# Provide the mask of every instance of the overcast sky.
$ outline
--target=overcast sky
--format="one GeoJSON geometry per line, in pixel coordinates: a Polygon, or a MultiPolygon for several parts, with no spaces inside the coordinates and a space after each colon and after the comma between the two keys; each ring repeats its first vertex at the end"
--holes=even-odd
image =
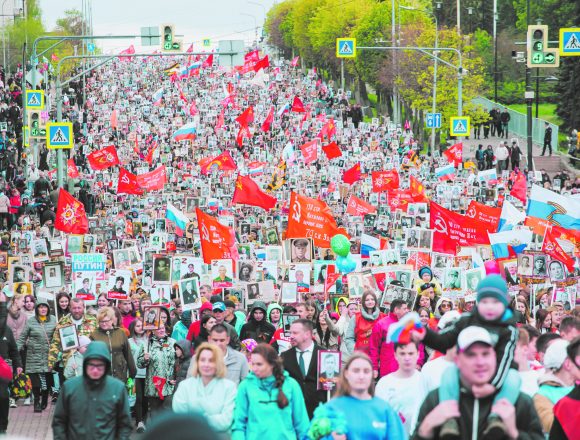
{"type": "MultiPolygon", "coordinates": [[[[94,35],[119,34],[140,34],[140,28],[147,26],[159,26],[166,23],[174,24],[176,33],[184,35],[183,40],[186,44],[185,50],[192,41],[196,50],[202,50],[201,39],[210,38],[213,43],[221,39],[235,39],[254,40],[255,22],[261,29],[264,19],[264,14],[276,0],[253,0],[254,3],[243,0],[92,0],[94,35]]],[[[81,10],[83,0],[40,0],[45,27],[49,30],[53,29],[58,18],[64,16],[64,10],[75,8],[81,10]]],[[[113,52],[127,47],[133,43],[137,49],[140,44],[138,40],[116,41],[98,43],[105,52],[113,52]]]]}

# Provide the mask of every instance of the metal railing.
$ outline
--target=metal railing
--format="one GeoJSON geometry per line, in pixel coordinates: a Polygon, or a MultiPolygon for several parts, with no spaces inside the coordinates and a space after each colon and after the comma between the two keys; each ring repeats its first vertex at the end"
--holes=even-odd
{"type": "MultiPolygon", "coordinates": [[[[532,118],[532,139],[535,144],[543,145],[544,141],[544,135],[546,127],[545,124],[548,123],[552,129],[552,147],[553,151],[557,151],[558,145],[558,139],[559,127],[556,125],[542,119],[536,118],[532,118]]],[[[511,109],[507,108],[511,118],[508,127],[510,132],[524,139],[527,137],[527,118],[526,114],[515,111],[511,109]]],[[[472,100],[472,103],[481,105],[488,111],[494,108],[499,108],[503,110],[506,106],[492,101],[483,97],[477,97],[472,100]]]]}

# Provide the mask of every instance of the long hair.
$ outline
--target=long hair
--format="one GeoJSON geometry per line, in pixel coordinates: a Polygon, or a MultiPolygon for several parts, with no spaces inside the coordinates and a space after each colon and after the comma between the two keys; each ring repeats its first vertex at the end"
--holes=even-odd
{"type": "Polygon", "coordinates": [[[193,360],[190,365],[189,369],[187,373],[187,377],[196,377],[200,376],[198,365],[201,354],[204,351],[211,351],[213,360],[216,366],[216,370],[215,377],[220,378],[224,378],[226,375],[226,367],[224,361],[224,356],[221,350],[216,345],[205,342],[196,348],[195,356],[193,360]]]}
{"type": "Polygon", "coordinates": [[[273,374],[275,378],[275,385],[278,390],[277,404],[280,409],[282,409],[288,406],[289,402],[282,389],[285,378],[282,360],[275,349],[268,344],[264,343],[261,343],[256,346],[252,352],[252,355],[256,354],[261,356],[273,369],[273,374]]]}
{"type": "Polygon", "coordinates": [[[366,313],[372,314],[379,306],[376,294],[375,293],[372,289],[365,289],[362,295],[361,300],[361,305],[362,309],[364,309],[366,313]],[[368,296],[372,296],[373,297],[375,301],[375,305],[373,309],[369,311],[365,305],[365,301],[368,296]]]}
{"type": "MultiPolygon", "coordinates": [[[[347,380],[345,374],[349,369],[352,363],[356,360],[360,359],[368,362],[372,373],[372,363],[369,357],[364,353],[355,351],[346,363],[343,369],[340,374],[338,382],[337,390],[334,397],[350,396],[352,391],[350,385],[347,380]]],[[[371,382],[368,391],[371,396],[374,396],[375,387],[374,380],[371,379],[371,382]]]]}

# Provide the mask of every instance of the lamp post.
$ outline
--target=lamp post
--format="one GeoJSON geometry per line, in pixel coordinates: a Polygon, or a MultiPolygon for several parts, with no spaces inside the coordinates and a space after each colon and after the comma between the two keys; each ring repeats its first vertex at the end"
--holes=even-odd
{"type": "MultiPolygon", "coordinates": [[[[438,62],[437,58],[438,52],[434,52],[435,57],[434,60],[433,82],[432,103],[432,114],[436,113],[437,84],[437,68],[438,62]]],[[[400,6],[401,9],[408,10],[415,10],[423,12],[432,15],[435,21],[435,48],[438,49],[438,21],[437,17],[435,13],[431,11],[405,6],[400,6]]],[[[435,127],[433,126],[431,130],[431,136],[430,149],[432,152],[435,148],[435,127]]],[[[438,1],[437,6],[439,10],[440,4],[438,1]]]]}
{"type": "Polygon", "coordinates": [[[240,15],[248,16],[252,18],[254,22],[255,34],[255,39],[257,45],[258,39],[258,30],[257,21],[255,15],[250,14],[246,13],[241,13],[240,15]]]}
{"type": "Polygon", "coordinates": [[[498,102],[498,83],[497,60],[498,62],[497,47],[497,0],[493,0],[493,33],[494,55],[494,102],[498,102]]]}

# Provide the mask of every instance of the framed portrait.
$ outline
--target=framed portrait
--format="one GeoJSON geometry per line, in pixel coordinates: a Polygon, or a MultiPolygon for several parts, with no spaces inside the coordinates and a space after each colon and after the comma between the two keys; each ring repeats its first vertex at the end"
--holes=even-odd
{"type": "Polygon", "coordinates": [[[412,280],[412,275],[411,271],[402,270],[400,271],[395,271],[395,274],[396,278],[405,288],[410,289],[412,280]]]}
{"type": "Polygon", "coordinates": [[[44,287],[47,289],[56,289],[61,288],[64,284],[64,279],[63,262],[48,262],[43,265],[43,277],[44,287]]]}
{"type": "Polygon", "coordinates": [[[311,270],[310,263],[299,263],[295,264],[290,264],[288,274],[288,281],[297,283],[297,289],[298,293],[304,293],[310,291],[310,280],[311,270]]]}
{"type": "Polygon", "coordinates": [[[504,278],[509,286],[515,286],[519,285],[520,281],[518,274],[518,260],[514,258],[513,259],[505,260],[499,262],[500,273],[504,278]]]}
{"type": "Polygon", "coordinates": [[[461,268],[446,268],[443,273],[443,290],[461,290],[461,268]]]}
{"type": "Polygon", "coordinates": [[[69,235],[67,238],[67,252],[68,254],[77,253],[81,253],[83,252],[83,248],[84,236],[82,235],[69,235]]]}
{"type": "Polygon", "coordinates": [[[143,315],[143,330],[155,330],[159,328],[160,324],[160,306],[149,306],[144,308],[143,315]]]}
{"type": "Polygon", "coordinates": [[[33,286],[31,282],[19,282],[17,283],[13,283],[13,290],[15,294],[24,295],[32,295],[33,293],[33,286]]]}
{"type": "Polygon", "coordinates": [[[283,282],[281,285],[281,300],[282,304],[294,304],[299,302],[298,299],[297,283],[293,282],[283,282]]]}
{"type": "Polygon", "coordinates": [[[476,268],[474,269],[470,269],[463,272],[463,286],[465,286],[465,290],[472,293],[477,291],[477,287],[479,283],[485,276],[484,270],[481,268],[476,268]]]}
{"type": "Polygon", "coordinates": [[[190,310],[197,309],[201,307],[201,300],[199,292],[199,278],[187,278],[179,281],[179,292],[182,306],[183,310],[190,310]]]}
{"type": "Polygon", "coordinates": [[[113,251],[114,268],[123,270],[131,268],[131,261],[128,249],[117,249],[113,251]]]}
{"type": "Polygon", "coordinates": [[[277,227],[269,227],[271,228],[266,228],[265,233],[265,244],[270,245],[276,245],[274,246],[280,245],[280,240],[278,231],[277,227]]]}
{"type": "Polygon", "coordinates": [[[211,272],[213,288],[224,288],[233,286],[233,263],[231,259],[222,259],[220,260],[212,260],[211,265],[211,272]]]}
{"type": "Polygon", "coordinates": [[[548,265],[550,281],[556,283],[565,281],[566,277],[566,270],[562,262],[558,261],[559,260],[552,259],[548,265]]]}
{"type": "Polygon", "coordinates": [[[341,359],[341,354],[339,351],[323,350],[318,350],[317,369],[317,390],[332,391],[337,385],[340,373],[341,359]]]}
{"type": "Polygon", "coordinates": [[[152,276],[153,282],[158,283],[165,283],[169,284],[171,279],[171,257],[164,255],[157,254],[153,256],[153,269],[152,276]]]}
{"type": "Polygon", "coordinates": [[[518,275],[525,277],[531,277],[533,274],[533,255],[523,253],[518,255],[517,264],[517,271],[518,275]]]}
{"type": "Polygon", "coordinates": [[[68,326],[62,327],[58,330],[61,341],[61,346],[63,351],[67,351],[78,347],[79,345],[78,337],[76,327],[76,326],[72,324],[68,326]]]}
{"type": "Polygon", "coordinates": [[[360,273],[351,273],[347,275],[348,285],[348,297],[351,299],[362,298],[364,284],[362,276],[360,273]]]}
{"type": "Polygon", "coordinates": [[[546,259],[546,255],[534,255],[532,275],[533,277],[544,278],[548,277],[546,259]]]}
{"type": "Polygon", "coordinates": [[[313,244],[311,239],[303,238],[298,238],[294,239],[290,239],[290,261],[293,263],[308,263],[312,261],[313,257],[313,244]]]}
{"type": "Polygon", "coordinates": [[[244,282],[251,282],[256,280],[255,262],[247,260],[238,262],[238,277],[239,281],[244,282]]]}
{"type": "Polygon", "coordinates": [[[24,282],[29,282],[29,277],[30,267],[24,265],[18,264],[11,264],[9,268],[9,279],[12,284],[24,282]]]}
{"type": "Polygon", "coordinates": [[[107,286],[107,295],[108,299],[124,300],[128,299],[129,294],[132,275],[132,271],[128,270],[110,269],[109,276],[107,286]]]}
{"type": "Polygon", "coordinates": [[[49,260],[49,255],[47,241],[43,239],[32,240],[31,247],[32,253],[34,261],[41,262],[49,260]]]}

